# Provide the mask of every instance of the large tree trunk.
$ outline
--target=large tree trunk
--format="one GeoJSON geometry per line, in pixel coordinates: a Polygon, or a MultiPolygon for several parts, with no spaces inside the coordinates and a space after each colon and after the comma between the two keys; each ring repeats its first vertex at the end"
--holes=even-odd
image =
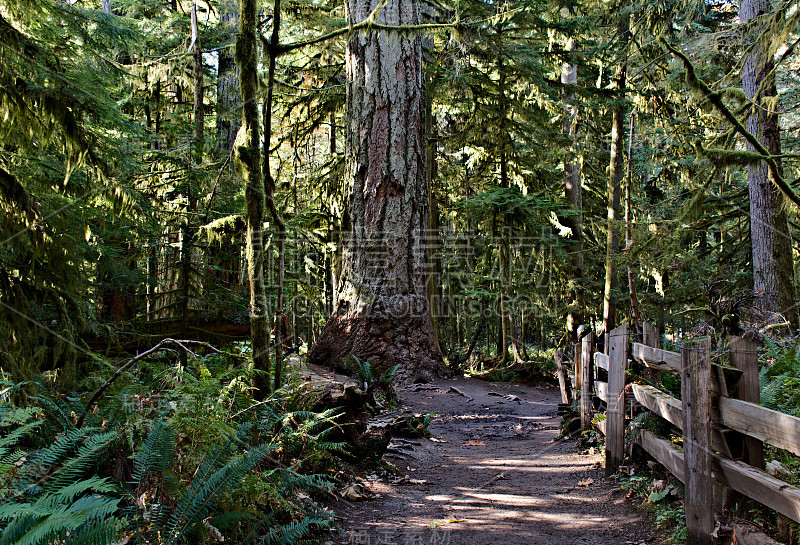
{"type": "MultiPolygon", "coordinates": [[[[398,379],[403,380],[428,380],[447,373],[432,328],[426,293],[426,257],[422,239],[428,221],[426,175],[426,154],[421,39],[411,34],[369,31],[353,33],[347,45],[347,56],[346,177],[349,184],[349,223],[335,310],[308,356],[312,363],[338,365],[351,353],[382,369],[399,364],[398,379]]],[[[420,0],[390,0],[380,13],[376,22],[388,25],[411,25],[420,23],[420,0]]],[[[349,0],[347,19],[352,25],[365,20],[381,0],[349,0]]]]}
{"type": "Polygon", "coordinates": [[[259,116],[257,96],[258,60],[258,44],[256,31],[258,22],[256,0],[241,0],[240,22],[241,26],[236,41],[236,61],[240,71],[240,82],[242,105],[242,133],[236,142],[235,152],[242,169],[242,175],[245,186],[247,246],[246,251],[250,289],[250,326],[254,368],[256,372],[255,385],[257,389],[256,396],[263,397],[271,390],[270,377],[269,332],[263,264],[264,260],[262,226],[265,219],[265,204],[259,135],[259,116]]]}
{"type": "MultiPolygon", "coordinates": [[[[619,250],[619,221],[621,201],[621,183],[624,172],[623,168],[625,139],[624,123],[626,106],[623,102],[627,76],[627,46],[629,39],[629,14],[626,12],[619,16],[618,29],[618,38],[620,46],[623,51],[623,57],[615,75],[615,87],[619,94],[617,98],[618,103],[615,107],[613,113],[610,158],[610,170],[608,182],[608,199],[607,220],[608,228],[604,296],[603,331],[607,333],[616,327],[617,320],[616,313],[615,294],[619,286],[619,275],[616,269],[616,261],[619,250]]],[[[625,5],[620,6],[620,11],[624,11],[625,5]]]]}
{"type": "MultiPolygon", "coordinates": [[[[795,328],[799,325],[795,298],[794,275],[790,232],[784,204],[784,197],[773,181],[766,162],[748,165],[748,179],[750,202],[750,217],[754,287],[757,307],[763,311],[781,313],[795,328]]],[[[772,156],[780,155],[781,149],[778,116],[774,109],[767,106],[765,97],[775,97],[777,93],[774,77],[771,73],[774,67],[772,52],[756,45],[746,59],[743,68],[743,89],[746,95],[757,104],[748,120],[748,131],[757,137],[772,156]]],[[[740,22],[745,23],[772,10],[772,0],[742,0],[740,7],[740,22]]],[[[756,28],[753,32],[761,32],[764,28],[756,28]]],[[[754,151],[752,145],[748,144],[748,151],[754,151]]]]}

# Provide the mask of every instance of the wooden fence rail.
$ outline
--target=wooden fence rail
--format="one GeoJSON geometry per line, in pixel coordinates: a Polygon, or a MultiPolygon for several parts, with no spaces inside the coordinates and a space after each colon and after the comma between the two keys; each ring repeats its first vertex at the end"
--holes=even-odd
{"type": "MultiPolygon", "coordinates": [[[[593,407],[605,407],[605,421],[599,420],[594,426],[606,436],[606,474],[612,474],[618,470],[624,456],[626,403],[628,399],[641,410],[648,411],[669,422],[682,435],[682,448],[644,429],[634,430],[631,439],[684,484],[688,542],[692,545],[711,545],[716,514],[722,512],[731,490],[752,499],[795,521],[800,523],[800,489],[764,472],[763,443],[800,455],[800,419],[759,405],[757,347],[750,341],[734,337],[729,340],[730,366],[712,362],[710,340],[702,339],[685,343],[680,354],[637,342],[631,343],[628,326],[624,325],[608,333],[605,344],[607,353],[592,352],[594,346],[591,334],[584,336],[576,350],[575,367],[576,396],[579,388],[582,430],[591,425],[593,407]],[[660,384],[660,371],[681,376],[681,399],[648,384],[628,383],[626,371],[634,361],[642,365],[646,379],[655,384],[660,384]]],[[[658,336],[653,334],[653,327],[646,324],[644,339],[648,344],[658,344],[658,336]]],[[[565,360],[563,354],[557,364],[565,360]]]]}

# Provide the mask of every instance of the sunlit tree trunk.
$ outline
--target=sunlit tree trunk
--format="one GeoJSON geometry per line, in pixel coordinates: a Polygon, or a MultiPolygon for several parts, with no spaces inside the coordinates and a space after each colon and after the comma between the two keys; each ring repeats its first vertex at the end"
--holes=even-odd
{"type": "Polygon", "coordinates": [[[263,177],[266,202],[277,229],[278,262],[277,295],[274,312],[275,320],[273,329],[275,341],[275,364],[274,371],[275,389],[279,388],[282,384],[283,360],[283,344],[287,331],[284,309],[285,242],[286,238],[286,225],[276,206],[274,198],[275,184],[271,169],[270,154],[272,139],[274,96],[278,50],[280,41],[281,7],[281,0],[275,0],[273,6],[272,31],[267,52],[268,63],[267,76],[267,94],[263,109],[264,124],[263,159],[263,177]]]}
{"type": "MultiPolygon", "coordinates": [[[[629,39],[629,13],[622,13],[619,17],[617,34],[619,46],[623,55],[614,78],[614,87],[618,91],[617,102],[613,112],[610,158],[610,169],[608,181],[607,196],[608,201],[607,218],[608,231],[607,236],[607,250],[605,274],[603,322],[603,331],[608,332],[615,328],[617,323],[616,306],[614,298],[619,286],[619,275],[615,265],[619,249],[619,220],[621,204],[621,183],[624,173],[624,161],[625,135],[624,126],[626,105],[623,99],[627,76],[627,46],[629,39]]],[[[625,11],[624,1],[619,10],[625,11]]]]}
{"type": "MultiPolygon", "coordinates": [[[[416,35],[383,31],[354,32],[347,45],[346,178],[349,188],[349,223],[335,310],[308,356],[312,363],[337,365],[351,353],[382,369],[398,364],[400,380],[429,380],[447,373],[433,332],[426,293],[426,253],[422,241],[428,222],[426,175],[426,154],[421,38],[416,35]]],[[[376,19],[378,23],[386,25],[413,25],[420,23],[420,0],[389,0],[376,19]]],[[[350,0],[347,7],[348,22],[355,24],[366,19],[381,0],[350,0]]]]}
{"type": "MultiPolygon", "coordinates": [[[[583,312],[584,302],[581,296],[581,280],[583,276],[583,266],[582,185],[580,175],[580,165],[576,150],[579,124],[579,114],[574,90],[578,82],[577,66],[571,57],[562,64],[561,81],[566,87],[564,105],[563,133],[569,139],[571,147],[564,161],[564,175],[565,197],[574,215],[566,216],[562,223],[572,229],[570,250],[571,256],[571,274],[575,285],[569,290],[568,299],[567,330],[572,340],[577,339],[577,327],[583,323],[583,312]]],[[[574,55],[574,37],[568,36],[565,43],[565,49],[568,55],[574,55]]],[[[563,16],[571,16],[567,10],[563,16]]]]}
{"type": "Polygon", "coordinates": [[[191,141],[191,153],[186,177],[185,194],[187,201],[186,216],[181,226],[181,331],[187,331],[189,323],[189,314],[192,295],[193,259],[196,229],[192,222],[197,208],[197,198],[199,177],[198,166],[202,163],[204,142],[204,86],[202,51],[200,43],[196,3],[191,9],[191,36],[193,63],[193,133],[191,141]]]}

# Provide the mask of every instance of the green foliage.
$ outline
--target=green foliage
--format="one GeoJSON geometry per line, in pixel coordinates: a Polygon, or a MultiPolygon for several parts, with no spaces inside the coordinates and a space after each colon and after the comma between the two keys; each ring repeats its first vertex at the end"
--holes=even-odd
{"type": "Polygon", "coordinates": [[[427,413],[423,414],[412,414],[405,417],[405,426],[415,435],[427,438],[430,438],[432,435],[429,429],[430,424],[434,415],[431,413],[427,413]]]}
{"type": "MultiPolygon", "coordinates": [[[[120,509],[123,498],[122,488],[114,480],[97,476],[100,465],[110,457],[119,442],[118,433],[97,428],[72,429],[60,434],[59,427],[41,407],[33,406],[20,407],[3,400],[0,405],[0,499],[0,521],[4,522],[0,540],[0,544],[48,544],[57,540],[66,543],[112,543],[127,524],[120,509]]],[[[51,405],[64,407],[63,401],[54,399],[51,405]]]]}
{"type": "Polygon", "coordinates": [[[797,344],[793,341],[774,341],[767,338],[765,349],[759,356],[762,367],[759,375],[761,391],[761,403],[766,407],[800,417],[800,355],[797,344]]]}
{"type": "Polygon", "coordinates": [[[41,383],[35,384],[26,406],[13,403],[11,393],[19,387],[8,382],[0,383],[0,533],[0,544],[43,544],[57,541],[65,543],[110,544],[129,538],[132,542],[173,544],[206,541],[211,533],[252,542],[299,543],[333,523],[332,515],[315,504],[312,494],[328,494],[333,485],[326,471],[334,462],[330,455],[344,451],[345,445],[330,439],[340,415],[335,409],[319,414],[306,410],[311,398],[295,395],[287,385],[279,400],[235,413],[239,419],[232,419],[233,400],[240,399],[246,408],[255,406],[246,389],[225,388],[247,373],[230,366],[240,360],[216,355],[198,359],[171,384],[158,384],[162,360],[144,360],[143,375],[154,377],[155,383],[140,383],[131,375],[87,419],[87,426],[75,428],[80,401],[56,394],[41,383]],[[207,404],[196,397],[213,392],[217,396],[207,404]],[[200,418],[208,425],[205,434],[198,431],[200,418]],[[128,473],[118,469],[126,466],[125,460],[130,460],[128,473]],[[286,411],[287,404],[295,404],[298,410],[286,411]],[[128,400],[137,404],[127,412],[128,400]]]}
{"type": "Polygon", "coordinates": [[[364,385],[367,393],[370,394],[378,390],[385,392],[390,392],[392,387],[392,383],[399,369],[398,365],[393,366],[377,374],[375,367],[369,361],[363,360],[354,355],[351,357],[356,375],[360,383],[364,385]]]}
{"type": "Polygon", "coordinates": [[[626,434],[626,438],[634,439],[639,438],[640,430],[644,429],[663,437],[669,437],[673,429],[672,425],[667,421],[651,412],[645,411],[634,418],[629,422],[626,434]]]}
{"type": "Polygon", "coordinates": [[[683,504],[683,488],[682,484],[670,476],[660,479],[650,472],[641,470],[632,475],[619,474],[618,478],[621,486],[630,495],[640,500],[644,508],[651,513],[656,526],[663,535],[664,543],[675,544],[684,543],[686,539],[686,527],[685,510],[683,504]]]}

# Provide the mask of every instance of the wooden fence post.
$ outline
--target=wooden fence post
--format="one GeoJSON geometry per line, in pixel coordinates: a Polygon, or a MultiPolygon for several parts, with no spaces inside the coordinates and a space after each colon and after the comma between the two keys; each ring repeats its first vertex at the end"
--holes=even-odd
{"type": "Polygon", "coordinates": [[[562,399],[562,403],[567,404],[571,403],[571,394],[567,385],[566,376],[566,372],[563,364],[565,357],[564,353],[559,349],[555,354],[555,361],[557,373],[562,399]]]}
{"type": "Polygon", "coordinates": [[[685,504],[687,531],[687,544],[692,545],[712,545],[712,533],[714,529],[711,434],[712,421],[711,408],[711,361],[710,357],[711,343],[710,338],[684,343],[682,350],[681,388],[684,425],[683,441],[685,480],[685,504]]]}
{"type": "Polygon", "coordinates": [[[573,375],[574,379],[573,386],[573,390],[577,397],[577,391],[582,389],[582,349],[581,336],[584,330],[587,326],[583,325],[579,325],[577,331],[578,342],[575,344],[574,359],[574,370],[573,375]]]}
{"type": "MultiPolygon", "coordinates": [[[[647,322],[643,321],[642,324],[643,337],[642,344],[655,348],[661,348],[660,335],[657,328],[647,322]]],[[[645,367],[643,370],[643,377],[649,382],[657,386],[661,383],[661,372],[655,369],[645,367]]]]}
{"type": "MultiPolygon", "coordinates": [[[[731,364],[742,372],[742,376],[738,384],[737,398],[760,406],[759,367],[757,357],[757,344],[743,338],[731,336],[729,342],[731,364]]],[[[745,450],[744,460],[751,465],[760,469],[764,469],[763,443],[753,437],[745,436],[744,441],[745,450]]]]}
{"type": "Polygon", "coordinates": [[[593,340],[593,334],[591,331],[582,339],[581,348],[581,426],[581,430],[584,431],[591,429],[591,417],[593,397],[593,380],[592,376],[593,364],[592,358],[593,340]]]}
{"type": "Polygon", "coordinates": [[[605,448],[606,466],[605,470],[606,476],[610,476],[617,471],[624,457],[625,374],[628,362],[629,325],[625,324],[615,329],[607,336],[606,341],[609,345],[608,388],[608,393],[606,417],[606,439],[605,448]]]}

